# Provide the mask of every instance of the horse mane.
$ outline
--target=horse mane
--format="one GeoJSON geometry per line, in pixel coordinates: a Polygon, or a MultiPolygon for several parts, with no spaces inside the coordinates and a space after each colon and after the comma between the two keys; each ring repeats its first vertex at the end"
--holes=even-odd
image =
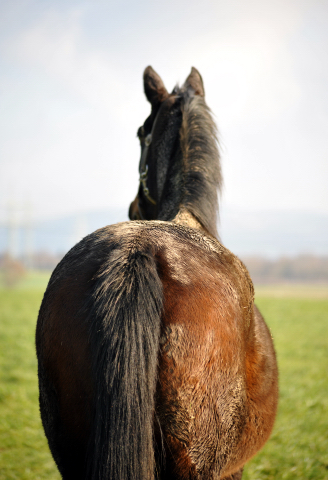
{"type": "Polygon", "coordinates": [[[182,97],[182,123],[180,131],[180,140],[183,170],[182,175],[182,194],[181,203],[209,233],[216,237],[218,236],[216,226],[219,208],[218,195],[222,186],[222,179],[217,131],[210,109],[206,104],[203,96],[191,94],[190,90],[182,87],[178,92],[182,97]]]}

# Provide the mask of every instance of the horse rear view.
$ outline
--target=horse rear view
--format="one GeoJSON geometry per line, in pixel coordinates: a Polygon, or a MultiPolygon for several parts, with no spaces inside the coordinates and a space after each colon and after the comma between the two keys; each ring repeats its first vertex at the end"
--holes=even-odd
{"type": "Polygon", "coordinates": [[[145,94],[151,105],[151,113],[138,131],[141,147],[139,191],[128,212],[132,221],[105,227],[86,237],[69,251],[53,272],[40,309],[36,333],[41,417],[52,453],[63,479],[160,480],[241,479],[243,466],[263,445],[270,435],[276,413],[278,393],[277,368],[271,336],[260,313],[254,305],[252,284],[245,266],[217,240],[216,223],[218,205],[217,194],[221,178],[215,126],[204,100],[204,87],[200,74],[193,68],[184,85],[169,94],[160,78],[149,66],[144,73],[145,94]]]}

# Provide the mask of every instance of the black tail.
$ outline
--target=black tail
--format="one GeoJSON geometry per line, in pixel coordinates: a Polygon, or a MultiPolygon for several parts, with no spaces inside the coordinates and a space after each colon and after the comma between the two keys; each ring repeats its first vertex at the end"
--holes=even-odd
{"type": "Polygon", "coordinates": [[[130,248],[115,248],[97,276],[89,320],[92,353],[95,378],[95,415],[93,431],[89,447],[87,476],[88,480],[134,480],[147,480],[154,479],[155,472],[153,426],[160,327],[163,298],[162,284],[159,278],[153,253],[130,248]]]}

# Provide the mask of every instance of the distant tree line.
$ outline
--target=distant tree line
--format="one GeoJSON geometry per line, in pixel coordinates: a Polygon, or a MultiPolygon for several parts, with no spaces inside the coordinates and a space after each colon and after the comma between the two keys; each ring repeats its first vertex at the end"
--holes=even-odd
{"type": "Polygon", "coordinates": [[[0,269],[6,268],[15,262],[20,265],[27,270],[31,269],[40,270],[53,270],[58,263],[63,258],[64,254],[55,254],[45,251],[40,251],[30,255],[29,257],[21,257],[14,258],[10,255],[8,253],[0,254],[0,269]]]}
{"type": "Polygon", "coordinates": [[[284,257],[274,260],[258,257],[246,257],[242,258],[249,271],[253,281],[255,284],[289,283],[328,283],[328,256],[301,255],[294,257],[284,257]]]}
{"type": "Polygon", "coordinates": [[[13,287],[24,278],[28,270],[41,270],[52,271],[64,255],[56,255],[46,252],[38,252],[26,258],[15,258],[7,253],[0,254],[0,286],[3,285],[9,288],[13,287]]]}
{"type": "MultiPolygon", "coordinates": [[[[250,273],[252,279],[255,284],[290,283],[328,283],[328,256],[300,255],[295,257],[283,257],[273,260],[256,256],[242,258],[250,273]]],[[[15,284],[25,274],[26,270],[32,269],[52,271],[64,255],[58,254],[53,254],[45,251],[41,251],[32,255],[27,261],[23,259],[13,259],[7,254],[0,254],[0,276],[8,286],[15,284]]]]}

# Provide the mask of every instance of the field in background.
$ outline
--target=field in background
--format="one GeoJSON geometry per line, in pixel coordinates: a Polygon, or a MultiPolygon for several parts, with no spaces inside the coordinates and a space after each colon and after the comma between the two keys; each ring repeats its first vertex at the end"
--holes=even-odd
{"type": "MultiPolygon", "coordinates": [[[[328,478],[328,394],[328,287],[298,286],[288,286],[260,287],[256,288],[256,301],[271,329],[277,351],[280,371],[280,406],[274,431],[266,447],[245,467],[244,480],[309,479],[322,480],[328,478]]],[[[60,478],[49,452],[39,417],[34,336],[36,317],[49,275],[35,272],[22,279],[15,289],[10,290],[0,289],[0,480],[15,479],[20,480],[41,479],[56,480],[60,478]]]]}
{"type": "Polygon", "coordinates": [[[328,394],[328,309],[327,288],[321,287],[317,292],[313,289],[300,287],[299,292],[294,285],[288,297],[277,296],[278,286],[272,289],[272,297],[268,287],[257,290],[256,301],[266,320],[272,333],[277,353],[280,376],[280,399],[277,419],[272,436],[264,448],[245,468],[244,480],[308,479],[328,479],[328,394]],[[312,293],[313,297],[324,296],[326,298],[310,298],[312,293]]]}
{"type": "Polygon", "coordinates": [[[262,297],[277,298],[291,298],[316,299],[328,299],[328,284],[324,285],[320,285],[310,284],[306,285],[298,284],[294,284],[289,284],[261,285],[255,285],[255,296],[260,302],[262,297]]]}
{"type": "Polygon", "coordinates": [[[48,449],[47,443],[42,429],[39,413],[37,379],[36,373],[37,369],[34,341],[35,323],[43,292],[41,289],[29,288],[19,288],[14,290],[0,290],[0,297],[0,398],[0,479],[35,480],[43,479],[54,480],[60,478],[48,449]]]}

